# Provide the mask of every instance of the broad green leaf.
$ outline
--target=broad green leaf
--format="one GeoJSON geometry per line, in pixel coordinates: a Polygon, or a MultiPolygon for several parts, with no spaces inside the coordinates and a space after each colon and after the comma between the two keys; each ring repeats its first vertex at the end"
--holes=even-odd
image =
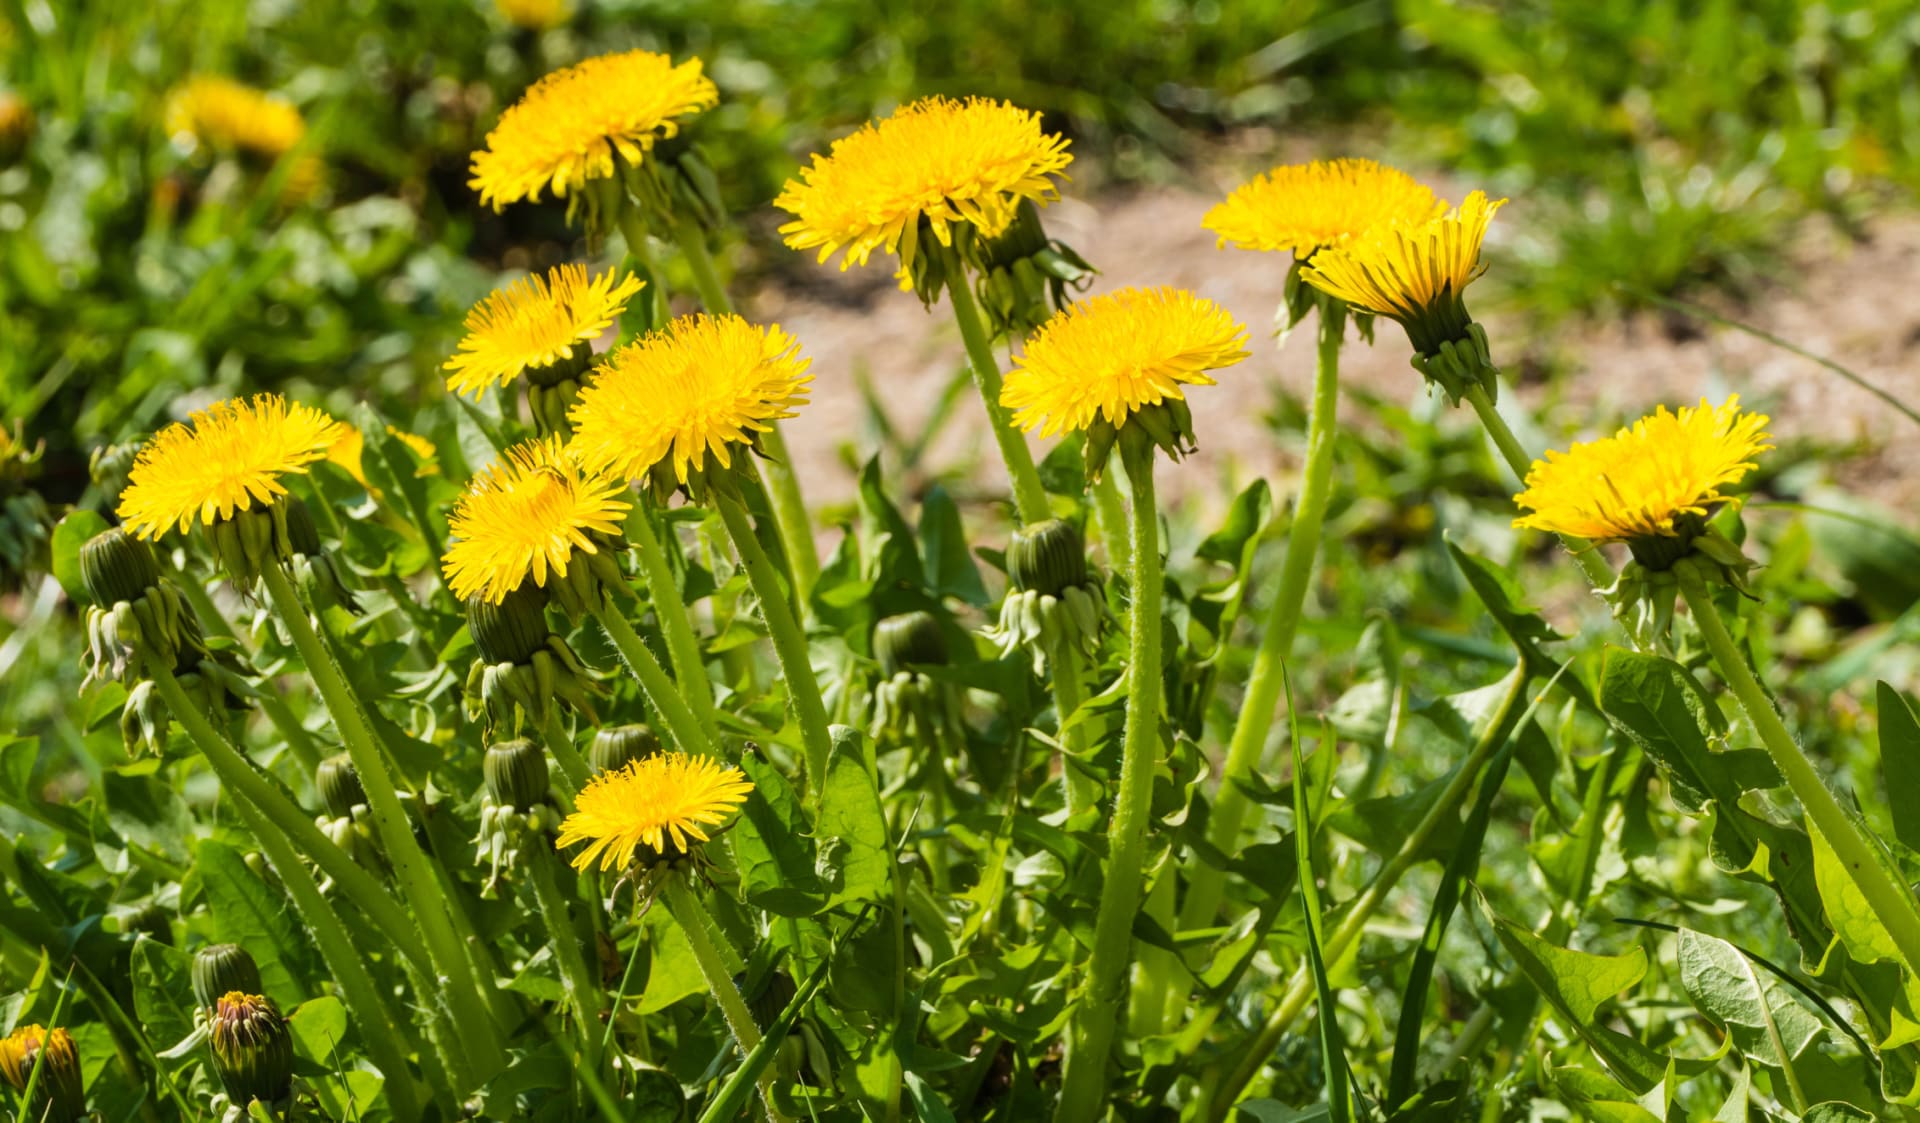
{"type": "Polygon", "coordinates": [[[1862,964],[1884,960],[1900,962],[1899,949],[1863,894],[1858,889],[1844,864],[1818,829],[1810,825],[1814,855],[1814,872],[1827,917],[1850,957],[1862,964]]]}
{"type": "Polygon", "coordinates": [[[1734,1077],[1728,1096],[1714,1116],[1710,1123],[1748,1123],[1750,1117],[1751,1077],[1749,1068],[1742,1064],[1734,1077]]]}
{"type": "Polygon", "coordinates": [[[1794,998],[1789,989],[1770,973],[1762,972],[1728,942],[1684,928],[1678,934],[1677,953],[1682,986],[1695,1005],[1707,1017],[1727,1030],[1736,1049],[1757,1063],[1775,1068],[1798,1057],[1825,1033],[1820,1021],[1794,998]]]}
{"type": "Polygon", "coordinates": [[[685,934],[666,908],[653,908],[645,917],[643,938],[647,941],[650,962],[637,1012],[643,1015],[655,1013],[691,996],[705,991],[705,981],[685,934]]]}
{"type": "Polygon", "coordinates": [[[967,544],[959,509],[945,489],[936,483],[927,492],[922,500],[919,528],[921,553],[926,571],[927,586],[936,596],[953,597],[976,607],[985,607],[989,601],[989,596],[967,544]]]}
{"type": "Polygon", "coordinates": [[[79,550],[89,539],[109,528],[106,520],[97,512],[84,508],[71,511],[56,524],[50,542],[51,568],[54,575],[71,600],[77,604],[89,604],[92,600],[86,590],[79,563],[79,550]]]}
{"type": "Polygon", "coordinates": [[[1899,842],[1911,849],[1920,850],[1920,721],[1906,697],[1883,681],[1877,684],[1877,709],[1879,721],[1879,746],[1882,775],[1887,791],[1887,805],[1895,835],[1899,842]]]}
{"type": "Polygon", "coordinates": [[[129,963],[133,1002],[133,1014],[156,1049],[166,1048],[193,1032],[190,972],[191,959],[186,953],[143,936],[134,943],[129,963]]]}
{"type": "MultiPolygon", "coordinates": [[[[1543,678],[1551,678],[1560,664],[1540,650],[1540,644],[1563,639],[1526,601],[1520,585],[1508,571],[1463,550],[1448,533],[1447,547],[1460,572],[1495,622],[1512,640],[1533,673],[1543,678]]],[[[1575,675],[1569,674],[1560,678],[1560,685],[1587,707],[1593,708],[1593,700],[1585,685],[1575,675]]]]}
{"type": "Polygon", "coordinates": [[[755,753],[745,752],[738,763],[754,786],[727,836],[742,878],[742,890],[748,901],[778,915],[796,917],[812,915],[824,907],[828,890],[816,872],[814,849],[797,799],[783,774],[755,753]]]}
{"type": "Polygon", "coordinates": [[[346,1037],[348,1022],[346,1010],[339,998],[328,995],[307,1000],[287,1016],[297,1054],[324,1067],[333,1067],[336,1050],[345,1053],[342,1043],[346,1037]]]}
{"type": "Polygon", "coordinates": [[[892,870],[887,825],[861,735],[848,727],[836,726],[828,771],[822,790],[816,832],[819,841],[818,867],[833,889],[829,904],[837,906],[869,900],[890,899],[892,870]]]}
{"type": "Polygon", "coordinates": [[[309,993],[309,949],[286,901],[273,892],[246,864],[238,852],[215,840],[204,840],[197,846],[195,869],[208,901],[218,939],[246,947],[257,961],[265,988],[285,1009],[309,993]]]}
{"type": "Polygon", "coordinates": [[[1813,1104],[1801,1118],[1801,1123],[1874,1123],[1875,1117],[1872,1113],[1848,1103],[1836,1101],[1813,1104]]]}

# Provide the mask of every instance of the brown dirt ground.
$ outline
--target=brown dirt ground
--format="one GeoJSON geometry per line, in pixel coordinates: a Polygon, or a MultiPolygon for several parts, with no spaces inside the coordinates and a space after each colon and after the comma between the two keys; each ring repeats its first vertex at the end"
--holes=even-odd
{"type": "MultiPolygon", "coordinates": [[[[1920,450],[1908,419],[1814,363],[1727,327],[1642,315],[1622,322],[1572,326],[1533,342],[1562,373],[1548,385],[1524,388],[1520,400],[1547,408],[1550,432],[1589,438],[1660,403],[1681,404],[1733,392],[1773,415],[1776,441],[1811,439],[1855,445],[1857,451],[1835,470],[1841,482],[1881,501],[1902,503],[1920,493],[1920,450]]],[[[1287,265],[1284,256],[1218,249],[1200,218],[1233,183],[1223,178],[1215,193],[1184,187],[1108,194],[1091,203],[1068,197],[1044,212],[1049,230],[1103,270],[1094,292],[1138,284],[1188,287],[1228,307],[1251,328],[1253,358],[1190,395],[1201,451],[1189,465],[1162,477],[1168,490],[1222,496],[1260,473],[1285,492],[1295,466],[1263,422],[1275,381],[1304,398],[1311,378],[1312,331],[1298,332],[1276,351],[1269,333],[1287,265]]],[[[752,315],[785,325],[813,358],[814,400],[786,431],[812,505],[845,501],[855,482],[839,449],[875,447],[854,379],[864,369],[897,428],[916,433],[964,356],[947,308],[924,311],[914,296],[894,290],[879,257],[871,266],[842,274],[835,264],[808,268],[801,282],[769,285],[750,300],[752,315]]],[[[1861,242],[1825,232],[1804,237],[1793,252],[1792,282],[1729,314],[1836,360],[1906,400],[1920,401],[1920,300],[1920,218],[1877,219],[1861,242]]],[[[1398,326],[1382,322],[1373,348],[1352,344],[1343,358],[1343,380],[1395,401],[1411,401],[1424,393],[1398,326]]],[[[978,401],[970,393],[932,451],[936,464],[979,464],[985,487],[1004,487],[978,401]]],[[[1515,298],[1482,309],[1497,359],[1515,367],[1526,325],[1515,298]]],[[[1523,206],[1503,209],[1494,234],[1514,234],[1528,220],[1523,206]]]]}

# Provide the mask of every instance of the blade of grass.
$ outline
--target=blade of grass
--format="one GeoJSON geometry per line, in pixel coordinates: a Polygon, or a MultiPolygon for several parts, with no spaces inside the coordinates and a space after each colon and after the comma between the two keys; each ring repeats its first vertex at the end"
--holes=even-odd
{"type": "MultiPolygon", "coordinates": [[[[1324,962],[1321,939],[1321,904],[1313,869],[1313,827],[1309,816],[1298,714],[1291,692],[1290,680],[1283,662],[1280,669],[1289,716],[1294,770],[1292,788],[1295,823],[1294,838],[1309,965],[1318,998],[1320,1034],[1330,1123],[1351,1123],[1353,1114],[1345,1044],[1338,1024],[1333,991],[1324,962]]],[[[1333,752],[1332,731],[1326,731],[1318,751],[1333,752]]]]}

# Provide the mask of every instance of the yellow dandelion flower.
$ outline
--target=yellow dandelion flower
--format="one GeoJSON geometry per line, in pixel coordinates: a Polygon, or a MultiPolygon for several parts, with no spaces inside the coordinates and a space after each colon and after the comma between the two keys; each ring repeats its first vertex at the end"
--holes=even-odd
{"type": "Polygon", "coordinates": [[[1232,365],[1246,358],[1247,329],[1217,305],[1182,289],[1127,289],[1078,302],[1049,320],[1029,341],[1004,381],[1000,402],[1014,411],[1014,424],[1044,436],[1086,429],[1099,418],[1116,427],[1141,408],[1183,398],[1182,385],[1214,385],[1207,371],[1232,365]]]}
{"type": "Polygon", "coordinates": [[[1302,262],[1322,248],[1341,245],[1377,227],[1397,223],[1421,223],[1444,214],[1447,206],[1428,187],[1401,171],[1367,159],[1340,159],[1276,167],[1239,187],[1205,215],[1202,225],[1218,234],[1218,244],[1262,251],[1289,251],[1302,262]]]}
{"type": "Polygon", "coordinates": [[[1317,253],[1301,274],[1310,284],[1358,309],[1394,319],[1405,326],[1416,350],[1423,354],[1436,353],[1442,344],[1462,338],[1470,321],[1461,299],[1465,288],[1486,269],[1479,252],[1491,220],[1506,200],[1489,201],[1483,192],[1475,191],[1455,210],[1421,222],[1400,222],[1373,228],[1364,235],[1317,253]]]}
{"type": "MultiPolygon", "coordinates": [[[[365,489],[374,490],[365,474],[363,462],[365,436],[359,428],[347,424],[338,439],[328,448],[325,459],[346,472],[365,489]]],[[[386,432],[406,445],[419,460],[414,473],[417,478],[438,475],[437,450],[431,441],[424,437],[387,425],[386,432]]]]}
{"type": "Polygon", "coordinates": [[[639,165],[658,140],[677,135],[681,119],[716,105],[719,94],[696,58],[676,66],[667,55],[636,50],[591,58],[544,76],[504,113],[481,150],[473,154],[470,185],[497,211],[516,200],[538,201],[546,189],[561,197],[592,180],[614,176],[616,155],[630,165],[639,165]]]}
{"type": "Polygon", "coordinates": [[[571,5],[565,0],[495,0],[497,10],[506,21],[516,27],[533,31],[544,31],[560,26],[572,15],[571,5]]]}
{"type": "Polygon", "coordinates": [[[674,320],[664,328],[615,352],[581,391],[569,414],[575,433],[571,447],[587,469],[626,479],[641,478],[670,455],[678,482],[688,483],[690,471],[704,470],[709,455],[724,469],[732,466],[734,445],[749,446],[778,419],[789,418],[806,401],[810,360],[799,355],[797,342],[777,325],[762,328],[734,315],[715,317],[696,315],[674,320]]]}
{"type": "Polygon", "coordinates": [[[1525,480],[1526,490],[1515,497],[1516,505],[1529,512],[1513,524],[1602,542],[1680,536],[1696,530],[1712,505],[1728,499],[1723,490],[1756,467],[1755,456],[1770,448],[1767,416],[1740,411],[1737,394],[1716,408],[1703,399],[1697,407],[1671,412],[1664,406],[1607,439],[1573,445],[1567,452],[1549,451],[1544,460],[1534,460],[1525,480]]]}
{"type": "Polygon", "coordinates": [[[197,518],[207,526],[257,505],[267,507],[287,491],[279,478],[290,473],[306,473],[308,464],[325,457],[347,427],[318,410],[268,393],[250,399],[223,400],[160,432],[142,446],[133,465],[117,511],[127,530],[150,541],[174,526],[185,532],[197,518]]]}
{"type": "Polygon", "coordinates": [[[56,1028],[50,1031],[37,1023],[18,1028],[0,1041],[0,1078],[17,1092],[25,1092],[37,1064],[40,1069],[34,1104],[22,1113],[23,1117],[57,1119],[80,1119],[85,1111],[82,1069],[76,1043],[65,1028],[56,1028]]]}
{"type": "Polygon", "coordinates": [[[821,262],[845,248],[841,269],[866,262],[877,248],[896,254],[904,271],[915,258],[921,220],[926,220],[941,245],[952,245],[952,225],[971,224],[982,236],[995,237],[1010,225],[1022,200],[1046,203],[1059,195],[1053,180],[1072,162],[1066,139],[1043,131],[1039,114],[982,97],[961,102],[938,97],[917,101],[835,143],[827,156],[816,155],[797,181],[789,181],[775,204],[796,217],[780,228],[788,246],[800,250],[818,248],[821,262]]]}
{"type": "Polygon", "coordinates": [[[551,366],[572,356],[579,345],[589,343],[612,326],[644,283],[630,274],[621,279],[613,270],[591,279],[584,264],[570,263],[551,269],[546,277],[529,276],[493,293],[471,309],[465,321],[466,334],[458,346],[458,353],[446,363],[448,389],[475,397],[490,386],[505,386],[524,371],[551,366]]]}
{"type": "Polygon", "coordinates": [[[306,125],[299,111],[286,100],[224,77],[198,75],[173,92],[169,99],[165,123],[170,134],[223,150],[243,150],[276,157],[292,149],[304,136],[306,125]]]}
{"type": "Polygon", "coordinates": [[[632,862],[640,845],[659,855],[690,851],[692,842],[709,841],[707,828],[722,826],[754,787],[738,768],[709,757],[694,757],[678,751],[632,760],[622,769],[600,773],[575,798],[575,811],[563,821],[555,846],[561,850],[584,841],[590,844],[571,860],[575,869],[586,870],[597,860],[602,871],[622,870],[632,862]]]}
{"type": "Polygon", "coordinates": [[[450,516],[451,543],[442,561],[449,588],[460,599],[481,595],[488,603],[499,604],[531,576],[537,586],[546,587],[549,574],[565,578],[574,552],[598,553],[592,534],[618,534],[631,504],[621,497],[627,488],[622,481],[582,470],[558,436],[523,443],[508,449],[504,458],[475,475],[450,516]]]}

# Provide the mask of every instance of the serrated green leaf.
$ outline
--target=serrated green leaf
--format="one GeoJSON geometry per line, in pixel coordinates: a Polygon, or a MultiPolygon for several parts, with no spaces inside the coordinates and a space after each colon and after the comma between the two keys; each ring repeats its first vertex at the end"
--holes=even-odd
{"type": "Polygon", "coordinates": [[[816,831],[821,843],[820,860],[834,888],[829,904],[837,907],[869,900],[891,899],[892,864],[886,821],[861,735],[845,726],[835,727],[829,766],[822,789],[816,831]]]}
{"type": "Polygon", "coordinates": [[[1827,918],[1851,958],[1859,962],[1900,961],[1899,948],[1851,877],[1844,864],[1819,831],[1810,825],[1814,857],[1814,873],[1827,918]]]}
{"type": "Polygon", "coordinates": [[[1790,990],[1772,975],[1760,971],[1727,941],[1683,928],[1677,938],[1677,955],[1682,986],[1698,1010],[1727,1030],[1736,1049],[1757,1063],[1775,1068],[1798,1057],[1825,1033],[1820,1021],[1794,998],[1790,990]]]}
{"type": "Polygon", "coordinates": [[[208,901],[218,939],[246,947],[256,959],[267,993],[286,1009],[310,993],[308,967],[312,954],[286,901],[277,895],[247,866],[238,852],[220,842],[206,839],[198,845],[194,867],[208,901]]]}

